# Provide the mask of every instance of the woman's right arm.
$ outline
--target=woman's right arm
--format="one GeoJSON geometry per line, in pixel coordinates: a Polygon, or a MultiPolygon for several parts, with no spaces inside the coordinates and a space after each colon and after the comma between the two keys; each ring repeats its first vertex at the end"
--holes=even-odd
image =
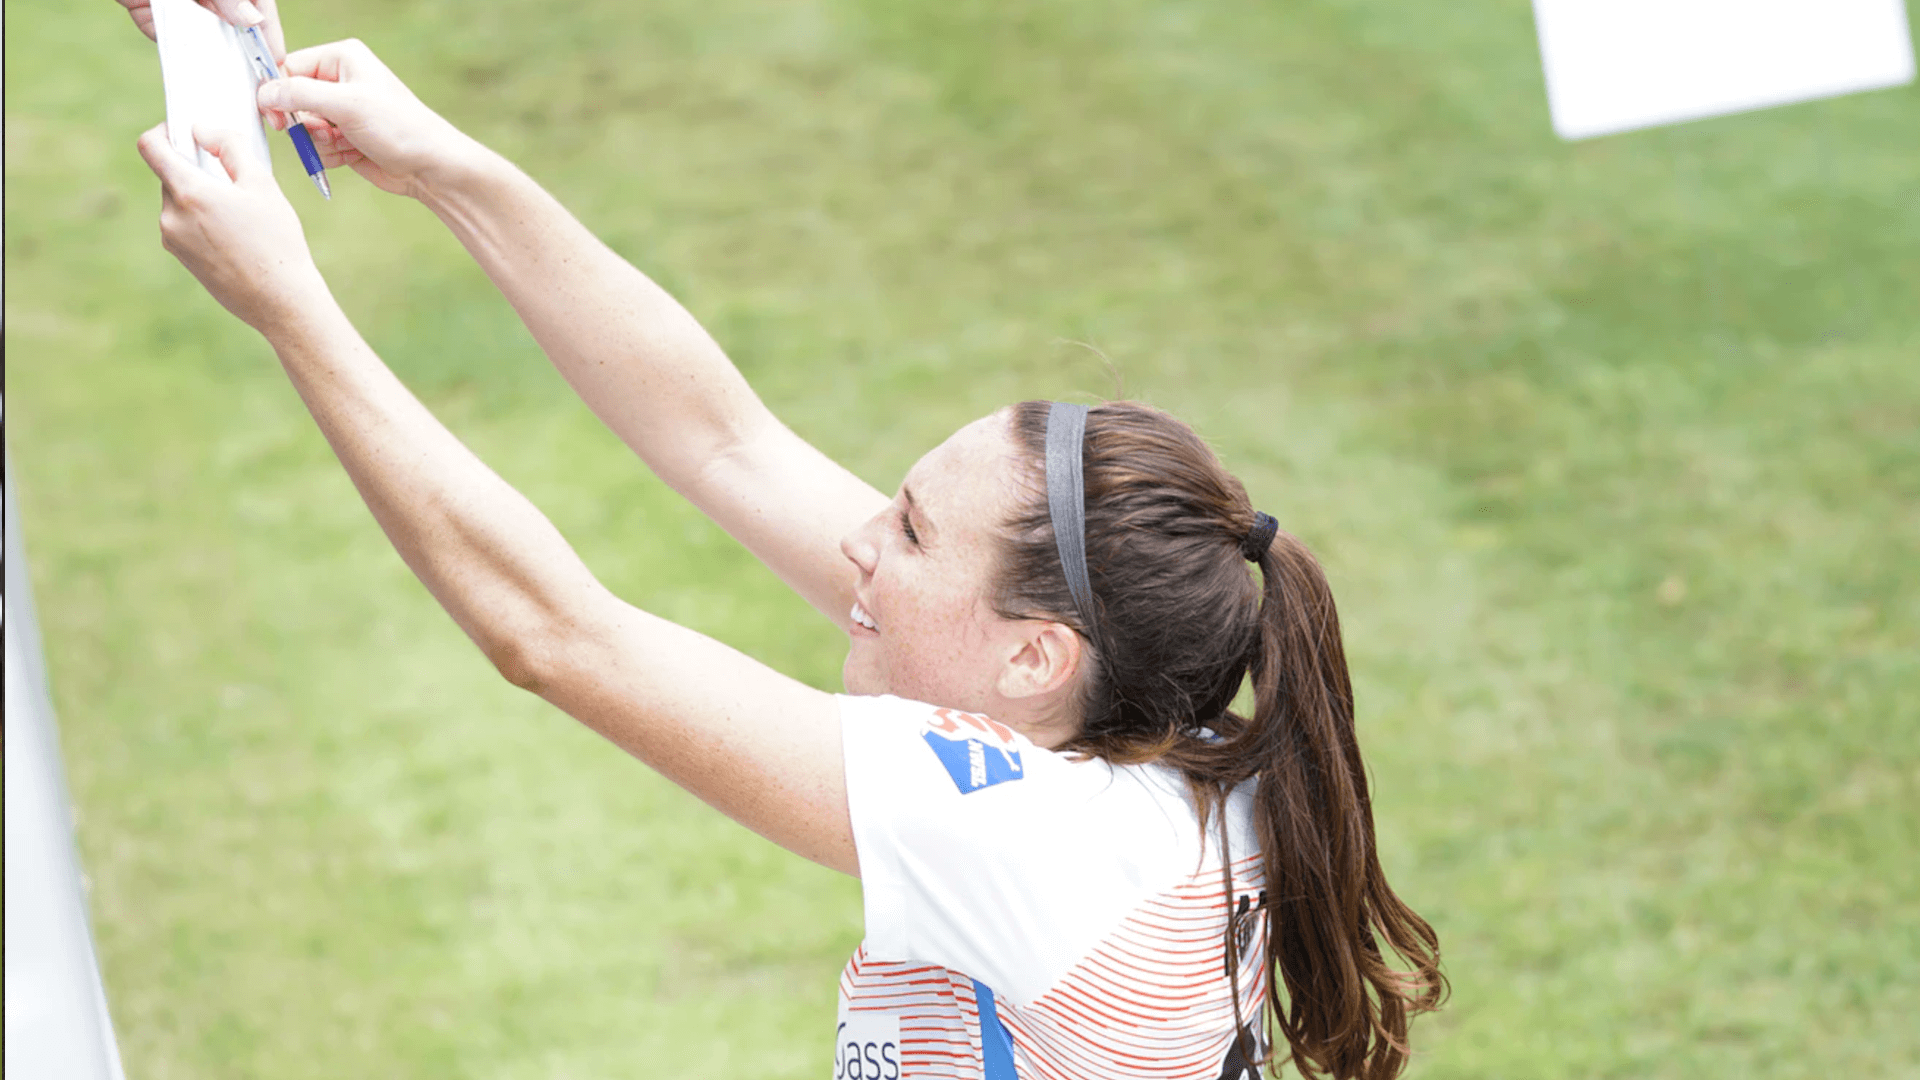
{"type": "Polygon", "coordinates": [[[839,549],[840,539],[887,505],[889,499],[814,448],[777,419],[693,316],[654,282],[596,238],[543,189],[501,156],[488,151],[469,155],[425,186],[421,198],[449,226],[505,295],[558,369],[595,413],[662,478],[757,555],[802,596],[844,628],[853,602],[851,565],[839,549]]]}
{"type": "Polygon", "coordinates": [[[296,52],[287,58],[291,78],[263,87],[262,104],[277,112],[292,108],[319,115],[332,126],[319,140],[330,164],[349,164],[382,188],[418,197],[449,226],[509,300],[557,368],[599,417],[661,477],[740,541],[834,623],[845,628],[852,604],[854,573],[839,549],[840,539],[883,508],[889,499],[805,442],[773,416],[711,337],[673,297],[597,239],[532,179],[425,108],[361,43],[344,42],[296,52]]]}

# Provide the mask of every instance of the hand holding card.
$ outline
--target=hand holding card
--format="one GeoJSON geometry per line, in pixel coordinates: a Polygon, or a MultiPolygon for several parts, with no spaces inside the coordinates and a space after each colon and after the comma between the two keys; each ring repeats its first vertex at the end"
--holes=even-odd
{"type": "Polygon", "coordinates": [[[196,124],[207,130],[224,130],[238,133],[240,151],[271,172],[271,160],[256,101],[257,82],[241,43],[241,31],[192,0],[152,0],[151,13],[161,62],[169,140],[174,149],[209,172],[225,177],[228,172],[213,155],[195,145],[192,134],[196,124]]]}

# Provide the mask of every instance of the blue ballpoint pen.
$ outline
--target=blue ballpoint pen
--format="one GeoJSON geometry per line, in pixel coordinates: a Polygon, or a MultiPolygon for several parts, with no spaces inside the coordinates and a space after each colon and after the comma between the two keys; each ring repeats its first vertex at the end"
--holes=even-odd
{"type": "MultiPolygon", "coordinates": [[[[289,125],[288,133],[303,166],[320,193],[330,201],[330,188],[325,176],[325,170],[304,124],[295,122],[289,125]]],[[[282,78],[258,26],[244,28],[243,35],[249,46],[249,59],[262,80],[282,78]]]]}

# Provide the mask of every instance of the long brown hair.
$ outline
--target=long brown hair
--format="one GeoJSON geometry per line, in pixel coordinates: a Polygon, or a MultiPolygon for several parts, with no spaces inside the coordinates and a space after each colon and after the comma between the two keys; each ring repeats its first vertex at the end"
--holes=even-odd
{"type": "MultiPolygon", "coordinates": [[[[1352,691],[1333,597],[1318,562],[1298,539],[1281,530],[1258,560],[1259,580],[1240,548],[1257,520],[1244,488],[1189,426],[1140,402],[1114,402],[1090,410],[1083,449],[1087,562],[1095,604],[1081,696],[1082,729],[1064,748],[1125,765],[1159,760],[1181,769],[1195,795],[1203,827],[1233,787],[1255,776],[1254,812],[1269,901],[1266,967],[1270,991],[1266,1043],[1278,1048],[1277,1029],[1302,1075],[1389,1080],[1406,1066],[1410,1016],[1438,1007],[1447,992],[1434,930],[1390,890],[1377,855],[1368,783],[1355,735],[1352,691]],[[1230,707],[1250,675],[1254,708],[1243,717],[1230,707]],[[1411,967],[1394,968],[1381,942],[1411,967]]],[[[994,601],[1003,616],[1056,618],[1086,634],[1064,577],[1052,532],[1044,482],[1040,481],[1007,526],[994,601]]],[[[1010,409],[1011,441],[1041,476],[1049,402],[1025,402],[1010,409]]]]}

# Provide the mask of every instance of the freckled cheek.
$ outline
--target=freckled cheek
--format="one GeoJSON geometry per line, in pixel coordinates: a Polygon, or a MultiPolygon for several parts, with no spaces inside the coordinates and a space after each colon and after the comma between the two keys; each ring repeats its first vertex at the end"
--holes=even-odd
{"type": "Polygon", "coordinates": [[[972,705],[978,691],[979,671],[985,638],[972,618],[949,607],[915,610],[910,617],[911,631],[896,634],[889,643],[888,668],[897,692],[956,706],[972,705]]]}

